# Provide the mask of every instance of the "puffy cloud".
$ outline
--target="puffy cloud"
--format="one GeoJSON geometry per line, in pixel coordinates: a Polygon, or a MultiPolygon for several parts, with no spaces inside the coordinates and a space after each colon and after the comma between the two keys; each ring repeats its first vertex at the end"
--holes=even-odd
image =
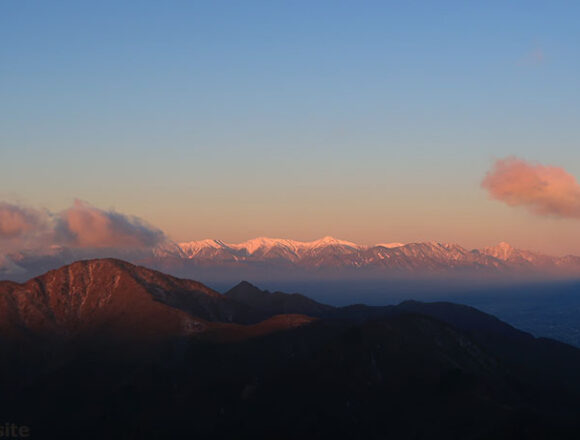
{"type": "Polygon", "coordinates": [[[152,247],[164,240],[163,232],[147,224],[139,218],[122,214],[112,211],[102,210],[77,199],[72,207],[58,214],[56,229],[57,240],[62,241],[65,245],[84,248],[135,248],[152,247]]]}
{"type": "Polygon", "coordinates": [[[11,252],[23,250],[40,250],[63,246],[78,249],[107,249],[128,250],[154,247],[166,239],[163,232],[147,224],[139,218],[97,208],[83,201],[76,200],[70,208],[58,213],[52,213],[45,210],[39,210],[18,205],[0,202],[0,239],[3,252],[11,252]]]}
{"type": "Polygon", "coordinates": [[[37,229],[42,225],[42,216],[40,212],[17,205],[1,202],[0,203],[0,239],[13,239],[20,237],[37,229]]]}
{"type": "Polygon", "coordinates": [[[138,218],[109,210],[103,210],[77,199],[71,207],[60,212],[53,212],[0,202],[0,279],[8,279],[24,281],[32,276],[80,259],[101,258],[114,257],[136,262],[152,256],[155,247],[167,241],[163,232],[138,218]]]}
{"type": "Polygon", "coordinates": [[[511,206],[524,206],[535,214],[556,216],[566,218],[580,218],[580,186],[574,177],[562,168],[531,163],[515,157],[509,157],[497,160],[482,182],[482,187],[487,190],[492,198],[502,201],[511,206]]]}

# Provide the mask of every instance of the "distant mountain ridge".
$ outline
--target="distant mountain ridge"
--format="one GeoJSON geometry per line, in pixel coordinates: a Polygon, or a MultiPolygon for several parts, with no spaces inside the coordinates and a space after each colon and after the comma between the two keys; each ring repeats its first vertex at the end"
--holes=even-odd
{"type": "Polygon", "coordinates": [[[394,276],[412,278],[419,276],[500,277],[505,276],[535,279],[544,277],[563,278],[576,278],[580,276],[580,257],[571,255],[559,257],[518,249],[504,242],[497,245],[480,249],[469,249],[457,244],[432,241],[411,243],[384,243],[368,246],[327,236],[318,240],[308,242],[286,239],[261,237],[240,243],[230,243],[215,239],[178,243],[168,240],[153,249],[123,251],[106,249],[93,250],[66,248],[52,248],[45,252],[23,251],[0,255],[0,279],[23,280],[80,259],[112,257],[143,265],[175,275],[201,279],[205,281],[218,280],[234,282],[240,279],[265,280],[279,280],[285,277],[293,279],[381,278],[394,276]]]}
{"type": "Polygon", "coordinates": [[[189,260],[205,265],[232,263],[270,262],[276,264],[289,264],[306,268],[353,268],[383,270],[436,272],[441,271],[459,269],[497,272],[519,270],[538,270],[561,274],[580,274],[580,257],[574,256],[557,257],[514,248],[504,241],[497,245],[480,249],[468,249],[456,244],[431,241],[411,243],[383,243],[369,246],[329,237],[309,242],[304,242],[293,240],[262,237],[236,244],[215,240],[207,240],[178,243],[172,250],[164,249],[155,250],[157,258],[172,257],[189,260]]]}

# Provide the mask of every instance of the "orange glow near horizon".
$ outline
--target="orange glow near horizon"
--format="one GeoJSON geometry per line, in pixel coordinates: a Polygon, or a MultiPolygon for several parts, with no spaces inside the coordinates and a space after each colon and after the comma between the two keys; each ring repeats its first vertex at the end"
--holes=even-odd
{"type": "Polygon", "coordinates": [[[484,169],[473,175],[457,173],[454,178],[467,184],[459,185],[452,181],[429,182],[427,178],[411,180],[397,176],[388,176],[382,185],[373,184],[375,177],[359,182],[349,178],[330,180],[326,184],[302,183],[291,186],[273,180],[269,183],[242,181],[237,185],[218,185],[211,181],[198,188],[183,187],[179,192],[153,186],[130,190],[90,193],[88,198],[95,206],[78,202],[72,208],[65,198],[53,199],[50,209],[40,209],[42,202],[15,205],[18,209],[3,214],[0,227],[14,235],[16,220],[29,222],[21,230],[33,228],[35,222],[58,221],[66,234],[59,236],[75,246],[106,246],[123,243],[134,246],[148,246],[157,242],[164,235],[177,242],[195,241],[210,238],[236,243],[259,237],[281,238],[308,241],[330,236],[364,245],[372,245],[377,243],[434,241],[456,243],[468,248],[481,248],[505,241],[519,248],[555,255],[580,254],[580,221],[576,218],[578,185],[572,175],[560,168],[531,164],[519,159],[508,158],[498,161],[486,176],[484,169]]]}

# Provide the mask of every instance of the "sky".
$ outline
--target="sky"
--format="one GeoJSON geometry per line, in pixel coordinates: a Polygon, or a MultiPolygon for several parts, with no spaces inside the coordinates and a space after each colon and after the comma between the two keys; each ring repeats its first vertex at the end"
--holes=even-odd
{"type": "Polygon", "coordinates": [[[87,206],[134,216],[178,241],[215,238],[236,242],[259,236],[310,240],[329,235],[364,244],[434,240],[478,247],[506,241],[523,248],[557,254],[580,253],[580,224],[575,176],[580,177],[580,26],[580,3],[573,1],[408,1],[404,2],[284,1],[138,1],[9,1],[0,2],[0,202],[68,216],[87,206]],[[518,185],[516,197],[504,187],[507,166],[511,176],[556,179],[544,194],[518,185]]]}

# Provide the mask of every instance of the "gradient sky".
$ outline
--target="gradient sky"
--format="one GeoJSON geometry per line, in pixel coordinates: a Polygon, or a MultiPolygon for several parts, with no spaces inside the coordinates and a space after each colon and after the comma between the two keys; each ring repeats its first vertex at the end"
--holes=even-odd
{"type": "Polygon", "coordinates": [[[480,183],[495,159],[513,155],[537,163],[563,167],[572,175],[580,177],[580,3],[576,1],[466,1],[344,2],[338,1],[190,2],[130,1],[5,1],[0,3],[0,200],[59,211],[69,207],[76,197],[102,208],[140,216],[178,241],[213,237],[236,242],[257,236],[275,236],[307,240],[329,235],[362,243],[431,240],[457,242],[473,248],[505,240],[520,247],[555,253],[580,253],[580,220],[545,217],[490,199],[480,183]]]}

